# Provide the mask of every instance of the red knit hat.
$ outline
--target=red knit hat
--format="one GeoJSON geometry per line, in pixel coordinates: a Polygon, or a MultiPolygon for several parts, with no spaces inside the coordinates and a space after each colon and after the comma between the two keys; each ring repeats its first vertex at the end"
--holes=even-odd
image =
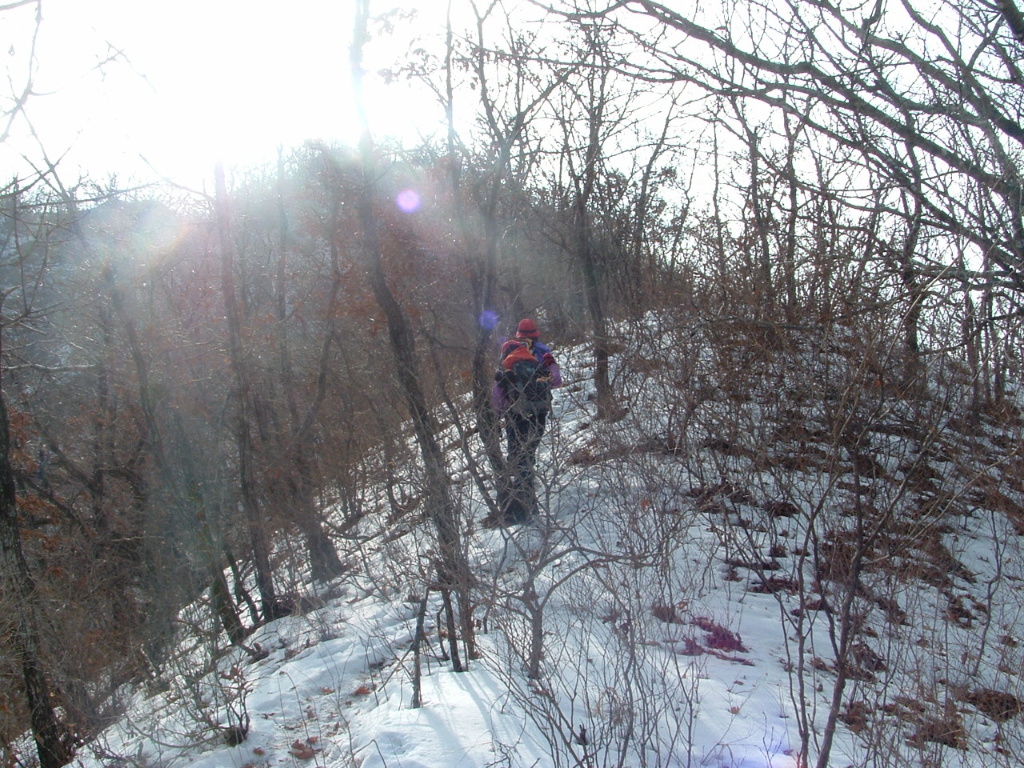
{"type": "Polygon", "coordinates": [[[534,339],[538,339],[540,334],[535,323],[532,319],[527,318],[520,321],[517,328],[517,336],[534,339]]]}

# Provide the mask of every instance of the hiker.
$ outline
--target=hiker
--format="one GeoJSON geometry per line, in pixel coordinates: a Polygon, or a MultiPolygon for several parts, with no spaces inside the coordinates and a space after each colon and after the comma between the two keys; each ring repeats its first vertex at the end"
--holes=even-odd
{"type": "Polygon", "coordinates": [[[488,518],[484,523],[515,524],[528,522],[537,511],[534,467],[537,449],[544,432],[551,402],[551,390],[562,385],[561,371],[549,347],[540,341],[540,334],[534,321],[527,318],[518,323],[516,335],[502,346],[501,367],[496,374],[492,394],[492,402],[499,416],[504,416],[507,446],[506,475],[498,484],[499,517],[495,520],[488,518]]]}

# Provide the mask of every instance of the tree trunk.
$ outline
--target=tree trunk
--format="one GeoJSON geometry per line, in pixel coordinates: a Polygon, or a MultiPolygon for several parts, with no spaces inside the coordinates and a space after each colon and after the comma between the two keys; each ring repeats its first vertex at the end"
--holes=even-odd
{"type": "Polygon", "coordinates": [[[769,215],[761,196],[760,181],[761,172],[760,167],[759,138],[754,130],[745,124],[751,179],[749,192],[757,244],[757,269],[754,288],[757,294],[759,306],[770,313],[774,308],[775,301],[769,233],[769,215]]]}
{"type": "MultiPolygon", "coordinates": [[[[461,181],[461,169],[454,115],[455,88],[453,81],[453,33],[449,17],[447,27],[445,73],[445,105],[449,178],[460,237],[465,250],[476,302],[474,309],[477,315],[477,338],[471,364],[473,407],[481,440],[493,474],[500,478],[504,472],[504,460],[501,444],[500,420],[491,405],[490,398],[492,383],[492,349],[493,331],[496,323],[497,247],[499,235],[497,208],[502,178],[508,167],[510,139],[501,140],[501,148],[491,169],[492,177],[485,198],[476,200],[484,228],[481,259],[474,258],[471,233],[461,203],[464,192],[461,181]]],[[[482,79],[481,98],[486,98],[486,81],[482,79]]]]}
{"type": "Polygon", "coordinates": [[[798,294],[797,271],[799,200],[798,194],[799,186],[795,163],[799,125],[795,131],[787,114],[784,123],[787,141],[786,158],[786,178],[789,208],[786,219],[785,247],[781,255],[781,266],[786,298],[786,311],[787,321],[793,323],[797,321],[798,294]]]}
{"type": "Polygon", "coordinates": [[[212,568],[210,593],[214,609],[229,640],[234,645],[241,645],[247,635],[230,594],[230,590],[222,569],[215,563],[212,568]]]}
{"type": "Polygon", "coordinates": [[[0,392],[0,577],[3,581],[3,593],[10,597],[9,603],[14,611],[10,656],[21,668],[33,734],[41,768],[58,768],[70,762],[74,754],[71,736],[67,728],[58,718],[54,705],[54,692],[49,685],[45,671],[39,632],[33,613],[34,583],[22,550],[17,520],[15,481],[11,464],[9,427],[6,404],[0,392]]]}
{"type": "MultiPolygon", "coordinates": [[[[340,271],[338,250],[334,233],[337,228],[332,226],[330,241],[332,264],[332,279],[330,295],[324,316],[326,324],[312,403],[308,407],[305,418],[301,417],[296,397],[299,385],[294,374],[286,332],[287,308],[287,263],[290,244],[288,221],[284,205],[284,170],[283,159],[279,153],[278,181],[279,254],[276,286],[277,340],[281,380],[287,403],[290,427],[283,463],[289,476],[290,500],[294,506],[296,523],[305,537],[313,580],[325,582],[338,576],[344,571],[344,566],[332,541],[326,531],[316,508],[312,461],[308,443],[310,431],[324,397],[330,345],[334,337],[334,320],[340,287],[340,271]]],[[[333,204],[332,221],[337,220],[339,206],[336,200],[333,204]]]]}
{"type": "Polygon", "coordinates": [[[501,477],[506,469],[501,446],[501,421],[491,405],[490,396],[493,379],[492,343],[494,326],[486,314],[495,306],[497,280],[497,243],[499,235],[496,217],[497,199],[499,184],[499,170],[496,169],[490,200],[483,208],[485,241],[483,262],[475,270],[476,280],[479,284],[477,309],[479,313],[477,340],[472,360],[473,402],[478,427],[491,468],[496,477],[501,477]]]}
{"type": "MultiPolygon", "coordinates": [[[[900,275],[907,294],[908,305],[903,318],[904,348],[906,360],[902,373],[902,385],[905,390],[919,393],[923,392],[923,383],[924,367],[921,361],[919,334],[921,318],[927,293],[926,286],[922,285],[914,259],[920,239],[923,213],[918,190],[906,203],[907,232],[898,254],[900,275]]],[[[919,176],[919,172],[915,174],[915,182],[919,176]]]]}
{"type": "Polygon", "coordinates": [[[593,378],[595,389],[598,418],[609,418],[615,411],[614,402],[609,370],[610,344],[607,328],[607,321],[602,294],[603,283],[591,241],[585,200],[581,197],[577,199],[576,220],[576,248],[584,279],[588,311],[590,318],[595,366],[593,378]]]}
{"type": "MultiPolygon", "coordinates": [[[[587,72],[585,115],[588,134],[581,168],[571,174],[574,187],[573,233],[575,254],[581,266],[591,327],[595,365],[593,379],[594,383],[598,418],[612,418],[618,411],[614,401],[609,372],[610,342],[603,294],[605,282],[597,251],[594,246],[590,208],[598,178],[599,167],[602,154],[602,131],[605,127],[605,110],[608,104],[607,80],[609,76],[608,70],[598,65],[587,72]]],[[[590,55],[599,58],[598,41],[591,39],[590,55]]],[[[572,151],[567,140],[566,152],[572,151]]]]}
{"type": "Polygon", "coordinates": [[[216,207],[221,261],[222,290],[228,327],[231,365],[235,381],[236,414],[234,428],[238,456],[241,505],[246,519],[254,564],[256,584],[260,595],[262,619],[268,621],[278,617],[280,608],[274,586],[268,546],[256,496],[253,448],[250,431],[251,397],[251,386],[245,365],[241,334],[241,327],[234,276],[234,263],[227,206],[227,196],[223,168],[219,163],[215,170],[216,207]]]}
{"type": "Polygon", "coordinates": [[[444,454],[438,440],[438,430],[421,384],[413,331],[405,314],[389,286],[381,252],[374,206],[374,151],[362,96],[362,51],[367,35],[369,0],[358,0],[351,55],[352,71],[357,110],[362,128],[359,149],[361,164],[361,187],[357,202],[357,212],[361,228],[361,251],[369,273],[371,288],[387,322],[390,344],[397,371],[397,377],[406,402],[425,469],[427,513],[436,530],[438,541],[438,581],[440,590],[452,589],[458,600],[461,627],[469,659],[476,656],[469,595],[472,580],[462,547],[459,530],[457,505],[452,495],[444,454]]]}
{"type": "Polygon", "coordinates": [[[425,639],[425,619],[429,596],[429,589],[425,589],[417,613],[417,619],[412,649],[414,661],[413,679],[412,683],[413,687],[411,706],[415,710],[422,706],[422,646],[425,639]]]}

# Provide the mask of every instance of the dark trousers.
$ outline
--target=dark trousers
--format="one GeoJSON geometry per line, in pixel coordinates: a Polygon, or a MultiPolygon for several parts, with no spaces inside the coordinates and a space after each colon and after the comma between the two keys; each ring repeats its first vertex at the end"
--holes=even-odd
{"type": "Polygon", "coordinates": [[[535,469],[536,453],[546,425],[546,413],[541,413],[531,416],[509,413],[506,417],[506,436],[507,446],[506,477],[499,495],[499,503],[503,517],[506,521],[517,522],[524,522],[537,513],[537,500],[535,482],[535,469]]]}

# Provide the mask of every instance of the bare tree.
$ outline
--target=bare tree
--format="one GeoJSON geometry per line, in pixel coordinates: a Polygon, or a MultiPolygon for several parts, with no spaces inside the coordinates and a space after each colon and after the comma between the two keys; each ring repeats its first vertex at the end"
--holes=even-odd
{"type": "Polygon", "coordinates": [[[34,616],[34,586],[32,577],[22,552],[17,517],[15,483],[10,461],[10,439],[6,404],[0,396],[0,570],[5,582],[4,593],[13,596],[16,609],[15,629],[11,638],[14,658],[19,662],[41,768],[58,768],[69,762],[74,754],[73,741],[69,730],[59,717],[54,702],[54,691],[48,679],[44,662],[38,624],[34,616]]]}
{"type": "MultiPolygon", "coordinates": [[[[4,586],[3,593],[11,597],[10,609],[14,612],[13,631],[10,637],[14,659],[20,668],[39,760],[41,768],[58,768],[69,762],[74,754],[74,743],[71,732],[58,714],[59,700],[49,678],[42,645],[40,625],[36,612],[35,583],[22,548],[15,479],[12,464],[12,447],[5,393],[0,385],[0,576],[4,586]]],[[[0,298],[0,360],[3,353],[2,335],[12,325],[25,320],[30,312],[17,310],[9,317],[2,315],[3,303],[0,298]]],[[[17,291],[17,285],[8,289],[3,299],[17,291]]],[[[27,311],[30,305],[22,304],[27,311]]]]}
{"type": "MultiPolygon", "coordinates": [[[[921,199],[921,226],[967,242],[990,257],[992,270],[979,276],[1021,290],[1024,286],[1024,225],[1019,202],[1022,197],[1021,170],[1016,159],[1024,136],[1014,115],[1024,95],[1018,66],[1020,43],[1006,29],[1017,15],[1013,3],[988,4],[942,2],[927,10],[911,0],[901,0],[897,8],[878,2],[849,11],[836,5],[789,0],[781,6],[757,3],[749,14],[679,11],[659,2],[644,1],[616,4],[613,18],[626,25],[641,18],[658,23],[667,34],[663,37],[644,34],[635,26],[635,41],[648,54],[631,62],[632,75],[647,81],[683,82],[782,111],[832,146],[849,149],[891,189],[914,189],[914,162],[922,164],[924,184],[915,192],[921,199]]],[[[888,207],[890,215],[904,215],[896,206],[888,207]]]]}
{"type": "Polygon", "coordinates": [[[251,434],[253,414],[253,399],[252,383],[243,348],[241,322],[235,278],[234,246],[230,236],[230,221],[223,165],[218,165],[215,171],[217,222],[221,262],[221,286],[228,327],[230,356],[235,385],[235,405],[234,434],[238,455],[239,488],[241,504],[246,520],[256,574],[256,582],[261,601],[261,609],[264,620],[271,620],[280,616],[282,609],[276,594],[264,521],[260,509],[256,486],[253,439],[251,434]]]}
{"type": "Polygon", "coordinates": [[[612,74],[615,63],[607,46],[606,31],[599,23],[582,25],[579,55],[586,63],[579,81],[574,81],[565,92],[564,106],[557,117],[562,133],[561,152],[571,190],[569,204],[572,215],[570,248],[582,273],[593,342],[595,390],[598,418],[606,418],[615,411],[609,371],[610,343],[606,291],[605,266],[595,235],[594,213],[592,207],[604,166],[604,146],[611,132],[619,128],[619,120],[613,115],[614,105],[612,74]]]}
{"type": "MultiPolygon", "coordinates": [[[[476,656],[470,596],[472,578],[462,545],[459,527],[459,513],[450,483],[445,456],[438,439],[438,428],[423,387],[413,328],[390,286],[385,268],[375,203],[376,155],[363,101],[363,71],[362,56],[369,19],[369,0],[360,0],[357,5],[351,56],[351,63],[357,110],[362,130],[359,145],[360,171],[361,175],[357,201],[358,217],[361,228],[361,252],[368,269],[371,289],[385,317],[398,380],[404,396],[424,468],[427,515],[436,529],[438,550],[436,566],[438,587],[447,601],[452,592],[457,596],[460,627],[469,659],[476,656]]],[[[450,637],[453,666],[458,672],[465,668],[458,652],[457,637],[450,637]]]]}
{"type": "MultiPolygon", "coordinates": [[[[58,768],[70,761],[74,753],[73,735],[58,713],[59,700],[49,678],[41,642],[40,627],[35,611],[34,581],[22,548],[17,501],[17,493],[12,463],[12,446],[4,381],[0,378],[0,577],[4,585],[3,593],[13,596],[14,625],[11,640],[15,659],[20,667],[33,735],[41,768],[58,768]]],[[[41,0],[21,0],[0,5],[0,13],[7,13],[23,7],[35,7],[35,22],[29,56],[26,61],[27,71],[20,85],[10,78],[12,92],[0,115],[0,144],[6,141],[16,120],[20,119],[33,89],[35,63],[34,43],[41,24],[41,0]]],[[[0,377],[4,367],[3,338],[9,328],[27,319],[33,313],[33,280],[28,273],[22,272],[23,277],[29,276],[28,283],[6,285],[0,297],[0,377]],[[8,316],[5,312],[7,301],[13,294],[20,305],[8,316]]],[[[13,267],[18,268],[22,256],[15,240],[7,239],[0,253],[5,261],[13,255],[13,267]]],[[[4,191],[15,206],[22,187],[16,182],[4,191]]],[[[13,223],[6,229],[9,235],[16,229],[13,223]]]]}
{"type": "MultiPolygon", "coordinates": [[[[500,443],[499,422],[489,403],[492,367],[492,341],[495,324],[483,314],[497,310],[498,253],[505,222],[515,218],[508,186],[520,187],[537,163],[537,153],[530,148],[530,126],[537,113],[554,89],[565,80],[568,71],[552,72],[544,82],[538,75],[538,69],[529,51],[533,43],[526,35],[509,35],[508,48],[498,58],[507,65],[503,76],[507,81],[496,87],[489,65],[495,53],[488,46],[485,32],[487,19],[505,11],[503,3],[492,3],[483,12],[473,3],[477,31],[466,65],[470,67],[478,89],[482,123],[491,159],[481,179],[473,184],[472,194],[482,225],[481,256],[475,261],[473,283],[477,288],[480,323],[473,359],[474,404],[480,430],[493,469],[499,477],[505,472],[500,443]],[[498,94],[511,95],[503,99],[498,94]]],[[[448,137],[453,189],[459,198],[462,181],[455,162],[456,140],[453,109],[454,103],[452,42],[450,35],[445,69],[446,77],[445,99],[449,130],[448,137]]]]}
{"type": "Polygon", "coordinates": [[[283,454],[281,462],[292,467],[294,471],[285,472],[288,496],[297,511],[296,519],[305,536],[313,578],[324,582],[343,572],[343,564],[316,510],[314,471],[311,446],[313,430],[326,396],[328,370],[331,360],[329,353],[335,340],[335,325],[341,289],[340,248],[335,235],[341,205],[336,184],[332,186],[329,245],[330,261],[330,279],[327,302],[323,312],[325,325],[316,363],[314,386],[305,409],[300,411],[298,396],[301,386],[294,370],[287,331],[289,295],[288,263],[292,246],[286,204],[284,156],[279,152],[277,187],[276,191],[279,234],[275,300],[277,342],[281,381],[284,390],[288,415],[289,431],[279,452],[283,454]]]}

